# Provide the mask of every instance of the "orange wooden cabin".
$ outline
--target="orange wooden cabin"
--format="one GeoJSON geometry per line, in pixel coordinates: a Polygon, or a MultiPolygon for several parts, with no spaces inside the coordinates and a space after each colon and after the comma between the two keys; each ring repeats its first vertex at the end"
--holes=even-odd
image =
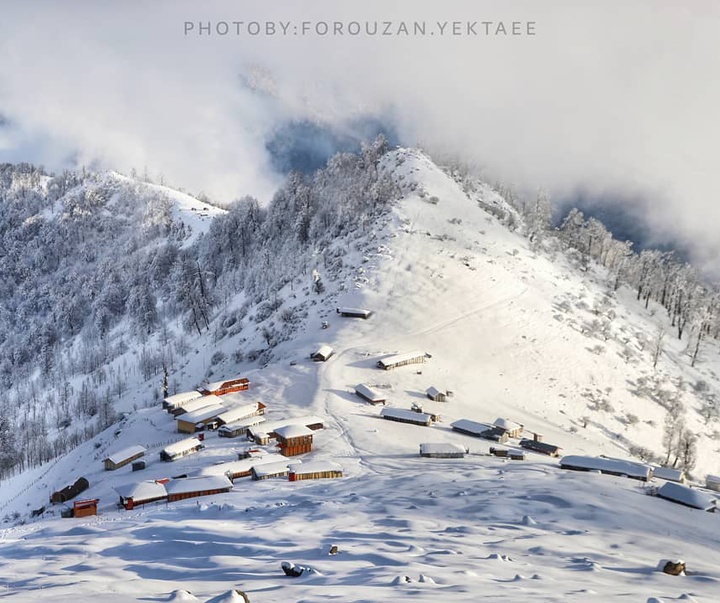
{"type": "Polygon", "coordinates": [[[237,378],[228,380],[205,384],[198,391],[204,395],[210,395],[221,396],[225,394],[248,390],[250,382],[248,378],[237,378]]]}
{"type": "Polygon", "coordinates": [[[97,510],[99,499],[87,499],[83,500],[75,501],[73,507],[73,516],[77,518],[78,517],[83,517],[97,515],[97,510]]]}

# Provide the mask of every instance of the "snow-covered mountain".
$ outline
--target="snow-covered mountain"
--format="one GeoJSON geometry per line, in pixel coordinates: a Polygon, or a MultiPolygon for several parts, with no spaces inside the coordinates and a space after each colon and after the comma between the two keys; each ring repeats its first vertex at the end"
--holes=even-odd
{"type": "MultiPolygon", "coordinates": [[[[58,600],[209,600],[237,587],[253,601],[475,601],[480,597],[499,601],[714,600],[718,587],[718,516],[649,496],[662,480],[647,484],[623,477],[563,471],[555,459],[531,453],[521,462],[487,456],[491,442],[454,431],[450,425],[461,418],[487,424],[500,417],[523,425],[527,435],[561,447],[565,454],[664,459],[669,399],[697,440],[694,479],[718,472],[716,420],[707,407],[718,393],[716,344],[705,340],[701,359],[691,368],[685,340],[665,336],[656,362],[653,343],[659,325],[670,329],[665,310],[651,299],[647,305],[602,267],[581,261],[554,239],[529,241],[523,217],[490,186],[452,169],[441,169],[419,151],[398,148],[360,166],[348,157],[338,159],[303,192],[304,183],[290,180],[274,206],[264,210],[247,203],[217,217],[187,251],[199,270],[213,266],[216,301],[206,327],[186,321],[192,306],[112,359],[115,367],[125,367],[124,386],[111,405],[123,418],[63,456],[4,480],[0,489],[1,596],[13,601],[58,600]],[[159,461],[159,450],[183,437],[156,397],[163,377],[157,367],[138,371],[143,357],[171,347],[170,392],[190,390],[202,381],[246,376],[252,385],[240,395],[267,405],[267,419],[316,415],[326,422],[303,461],[326,460],[342,465],[343,479],[301,482],[237,479],[230,493],[130,510],[118,509],[116,487],[133,482],[206,472],[217,463],[232,461],[247,442],[207,432],[203,451],[170,464],[159,461]],[[83,476],[91,485],[82,495],[100,500],[98,517],[62,519],[48,495],[83,476]],[[361,382],[382,393],[390,408],[409,409],[414,402],[441,419],[428,428],[381,419],[381,411],[353,393],[361,382]],[[103,458],[135,444],[147,448],[145,470],[103,471],[103,458]],[[419,458],[420,443],[460,444],[471,453],[461,459],[419,458]],[[375,366],[380,358],[415,350],[426,353],[426,362],[384,371],[375,366]],[[240,231],[258,211],[258,227],[284,265],[279,267],[251,234],[240,231]],[[657,570],[661,559],[685,559],[688,575],[672,577],[657,570]],[[279,570],[282,560],[312,567],[317,571],[289,579],[279,570]],[[341,317],[337,307],[371,309],[368,320],[341,317]],[[430,401],[424,392],[431,386],[454,394],[444,402],[430,401]],[[335,351],[326,362],[312,362],[310,354],[325,344],[335,351]],[[221,281],[242,278],[242,287],[221,281]]],[[[205,206],[165,191],[175,220],[206,213],[205,206]]]]}

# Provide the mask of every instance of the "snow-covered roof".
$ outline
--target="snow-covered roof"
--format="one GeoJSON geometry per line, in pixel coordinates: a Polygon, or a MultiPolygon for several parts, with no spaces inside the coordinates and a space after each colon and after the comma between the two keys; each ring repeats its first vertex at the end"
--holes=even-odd
{"type": "Polygon", "coordinates": [[[641,477],[648,480],[652,473],[652,467],[645,464],[626,460],[587,456],[569,455],[560,459],[560,465],[564,468],[573,468],[600,471],[606,473],[625,475],[632,477],[641,477]]]}
{"type": "Polygon", "coordinates": [[[204,475],[206,476],[192,477],[168,481],[165,486],[168,495],[192,492],[225,489],[232,489],[232,482],[224,475],[204,475]]]}
{"type": "Polygon", "coordinates": [[[327,460],[313,460],[305,463],[294,461],[288,465],[289,473],[301,474],[316,473],[330,471],[342,471],[342,467],[337,463],[327,460]]]}
{"type": "Polygon", "coordinates": [[[422,443],[420,446],[420,454],[455,454],[460,453],[464,454],[467,453],[467,449],[460,445],[453,443],[422,443]]]}
{"type": "Polygon", "coordinates": [[[232,382],[242,382],[243,380],[247,381],[247,378],[238,376],[230,379],[226,379],[219,381],[204,383],[202,387],[207,391],[212,392],[222,388],[223,386],[232,382]]]}
{"type": "Polygon", "coordinates": [[[144,500],[148,500],[165,497],[167,494],[164,484],[153,481],[143,481],[143,482],[119,485],[113,488],[119,496],[126,499],[131,498],[136,502],[141,502],[144,500]]]}
{"type": "Polygon", "coordinates": [[[278,428],[274,430],[276,434],[284,439],[294,438],[312,435],[314,432],[304,425],[300,424],[290,424],[278,428]]]}
{"type": "Polygon", "coordinates": [[[225,423],[230,423],[250,416],[258,412],[259,408],[259,402],[255,402],[253,403],[248,403],[241,405],[229,407],[216,418],[225,423]]]}
{"type": "MultiPolygon", "coordinates": [[[[257,465],[257,464],[253,466],[254,473],[258,476],[274,475],[280,473],[288,471],[288,467],[290,463],[286,460],[257,465]]],[[[303,462],[298,460],[292,462],[293,465],[297,465],[303,462]]]]}
{"type": "Polygon", "coordinates": [[[198,423],[219,416],[226,408],[223,403],[218,403],[198,409],[198,410],[177,416],[175,420],[191,423],[198,423]]]}
{"type": "Polygon", "coordinates": [[[715,497],[695,489],[679,484],[671,482],[666,482],[657,491],[658,496],[684,505],[703,510],[710,510],[715,508],[717,500],[715,497]]]}
{"type": "Polygon", "coordinates": [[[178,454],[197,447],[202,445],[199,439],[195,437],[191,437],[179,441],[169,445],[164,448],[164,452],[169,455],[178,454]]]}
{"type": "Polygon", "coordinates": [[[331,346],[327,345],[322,345],[318,350],[311,355],[314,356],[321,356],[327,358],[333,353],[333,349],[331,346]]]}
{"type": "Polygon", "coordinates": [[[404,353],[392,355],[381,359],[379,362],[386,366],[391,364],[395,364],[408,361],[416,358],[425,356],[425,352],[421,351],[414,351],[412,352],[404,353]]]}
{"type": "Polygon", "coordinates": [[[255,426],[266,422],[266,418],[261,415],[253,415],[227,424],[220,427],[218,431],[232,431],[246,427],[255,426]]]}
{"type": "Polygon", "coordinates": [[[351,314],[367,316],[371,315],[371,311],[366,309],[358,308],[345,307],[337,308],[337,312],[343,314],[351,314]]]}
{"type": "Polygon", "coordinates": [[[720,485],[720,476],[717,476],[708,474],[707,476],[706,474],[706,484],[711,484],[716,485],[714,484],[720,485]]]}
{"type": "Polygon", "coordinates": [[[370,387],[366,385],[361,383],[355,387],[355,392],[360,395],[370,400],[377,401],[381,401],[387,399],[384,395],[378,392],[370,387]]]}
{"type": "Polygon", "coordinates": [[[504,418],[497,418],[492,424],[497,427],[506,431],[513,431],[522,430],[523,426],[520,424],[509,420],[504,418]]]}
{"type": "Polygon", "coordinates": [[[662,479],[679,482],[684,481],[685,475],[684,471],[665,467],[653,466],[653,476],[662,479]]]}
{"type": "Polygon", "coordinates": [[[281,455],[275,454],[268,454],[258,457],[251,457],[204,467],[197,473],[202,476],[215,475],[225,475],[229,473],[242,473],[251,470],[253,467],[278,462],[285,458],[281,455]]]}
{"type": "Polygon", "coordinates": [[[488,424],[478,422],[466,419],[459,419],[451,424],[451,428],[458,430],[463,431],[474,434],[479,434],[488,430],[492,428],[492,426],[488,424]]]}
{"type": "Polygon", "coordinates": [[[265,421],[258,430],[250,428],[251,433],[257,433],[260,431],[267,433],[273,432],[278,428],[290,425],[302,425],[306,426],[320,424],[324,426],[325,420],[319,416],[311,415],[292,418],[284,418],[271,421],[265,421]]]}
{"type": "Polygon", "coordinates": [[[165,403],[170,406],[177,406],[181,405],[186,402],[202,397],[202,394],[199,392],[194,390],[188,392],[178,393],[164,398],[165,403]]]}
{"type": "Polygon", "coordinates": [[[146,450],[143,446],[135,445],[123,449],[112,454],[107,457],[107,459],[116,464],[133,457],[142,454],[143,456],[146,452],[146,450]]]}
{"type": "Polygon", "coordinates": [[[431,397],[435,397],[439,395],[440,394],[445,395],[445,392],[442,391],[433,386],[431,386],[426,390],[426,394],[431,397]]]}
{"type": "Polygon", "coordinates": [[[202,396],[177,405],[177,408],[182,408],[187,413],[191,413],[222,402],[219,397],[212,395],[205,395],[207,396],[202,396]]]}
{"type": "Polygon", "coordinates": [[[384,407],[381,411],[380,416],[385,417],[390,417],[414,422],[423,423],[431,422],[432,416],[426,413],[419,413],[411,410],[388,407],[384,407]]]}

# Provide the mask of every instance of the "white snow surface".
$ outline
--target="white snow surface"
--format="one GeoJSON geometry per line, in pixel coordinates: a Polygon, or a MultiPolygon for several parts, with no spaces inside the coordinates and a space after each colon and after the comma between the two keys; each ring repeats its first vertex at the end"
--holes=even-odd
{"type": "MultiPolygon", "coordinates": [[[[0,599],[20,603],[50,600],[57,603],[239,600],[233,589],[246,591],[251,602],[494,602],[718,601],[720,587],[720,517],[648,495],[656,484],[605,475],[560,470],[557,460],[530,453],[524,462],[486,456],[491,443],[452,431],[449,424],[460,419],[486,423],[501,415],[572,454],[629,458],[629,443],[661,450],[663,408],[630,390],[640,376],[653,373],[647,351],[636,343],[637,332],[653,333],[656,318],[624,290],[617,292],[612,338],[604,342],[584,335],[582,325],[594,317],[588,308],[607,290],[598,271],[578,275],[563,257],[530,251],[527,242],[477,206],[478,197],[487,205],[503,204],[488,186],[469,195],[419,152],[400,149],[384,160],[406,191],[423,189],[425,197],[409,193],[377,238],[375,252],[363,255],[354,285],[332,291],[315,308],[304,333],[276,349],[277,361],[264,367],[228,363],[214,368],[217,376],[244,373],[251,379],[251,396],[266,403],[268,422],[303,414],[321,416],[327,428],[314,433],[314,452],[302,456],[303,465],[338,463],[344,478],[302,481],[238,479],[229,493],[171,503],[153,503],[132,511],[118,510],[115,486],[184,474],[195,475],[216,463],[237,459],[235,448],[247,443],[208,432],[201,452],[165,464],[156,453],[178,439],[173,418],[157,404],[131,412],[123,422],[57,460],[0,484],[0,515],[23,520],[0,522],[0,599]],[[369,383],[403,407],[421,399],[426,412],[441,413],[443,421],[425,428],[379,419],[379,410],[351,393],[356,383],[369,383]],[[81,497],[100,498],[99,516],[64,520],[48,502],[50,493],[82,476],[91,483],[81,497]],[[110,451],[134,445],[148,448],[146,470],[103,472],[102,461],[110,451]],[[417,447],[426,441],[460,444],[471,452],[463,459],[420,459],[417,447]],[[426,362],[385,372],[375,368],[376,359],[416,348],[429,352],[426,362]],[[369,307],[374,316],[360,321],[334,319],[336,306],[369,307]],[[433,403],[424,394],[431,383],[442,383],[456,393],[447,403],[433,403]],[[658,570],[661,560],[680,558],[687,562],[686,576],[669,576],[658,570]],[[279,567],[283,560],[318,570],[300,578],[286,577],[279,567]],[[323,343],[336,350],[327,363],[313,363],[306,353],[323,343]],[[607,396],[614,410],[588,410],[589,394],[607,396]],[[622,359],[623,346],[633,346],[636,362],[622,359]],[[30,510],[48,507],[43,517],[30,518],[30,510]],[[630,412],[641,418],[635,422],[621,420],[630,412]]],[[[659,368],[670,379],[682,374],[690,382],[720,372],[715,351],[690,372],[682,343],[669,340],[659,368]]],[[[200,382],[207,359],[215,349],[211,335],[197,339],[198,360],[184,369],[193,376],[180,386],[200,382]]],[[[701,438],[697,476],[720,472],[715,442],[701,438]]],[[[688,423],[698,434],[706,430],[688,398],[688,423]]],[[[238,341],[223,342],[228,356],[238,341]]]]}

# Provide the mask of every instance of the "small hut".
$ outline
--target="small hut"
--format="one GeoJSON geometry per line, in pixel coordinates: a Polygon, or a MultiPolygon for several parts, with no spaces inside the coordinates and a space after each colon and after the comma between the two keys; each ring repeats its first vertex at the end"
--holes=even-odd
{"type": "Polygon", "coordinates": [[[706,475],[706,487],[711,490],[720,492],[720,477],[713,475],[706,475]]]}
{"type": "Polygon", "coordinates": [[[422,426],[430,426],[433,422],[431,414],[416,412],[412,410],[389,407],[384,407],[380,414],[381,417],[388,420],[422,426]]]}
{"type": "Polygon", "coordinates": [[[426,394],[429,399],[433,401],[440,402],[447,402],[448,393],[440,390],[433,386],[432,386],[426,390],[426,394]]]}
{"type": "Polygon", "coordinates": [[[336,309],[336,313],[340,314],[343,317],[358,318],[367,319],[371,316],[372,312],[369,310],[357,308],[342,307],[336,309]]]}
{"type": "Polygon", "coordinates": [[[715,512],[717,508],[717,498],[687,486],[671,482],[667,482],[657,489],[657,496],[664,499],[686,506],[704,511],[715,512]]]}
{"type": "Polygon", "coordinates": [[[60,490],[52,493],[50,500],[52,504],[67,502],[85,490],[89,488],[89,483],[87,479],[83,477],[81,477],[71,485],[66,486],[60,490]]]}
{"type": "Polygon", "coordinates": [[[562,450],[559,446],[533,439],[522,439],[519,444],[522,448],[543,454],[553,457],[558,457],[562,454],[562,450]]]}
{"type": "Polygon", "coordinates": [[[97,515],[99,499],[87,499],[83,500],[74,501],[73,508],[73,517],[84,517],[97,515]]]}
{"type": "Polygon", "coordinates": [[[204,395],[222,396],[226,394],[248,390],[250,383],[249,379],[242,377],[237,377],[231,379],[220,381],[206,383],[198,390],[204,395]]]}
{"type": "Polygon", "coordinates": [[[463,458],[470,451],[466,448],[455,443],[424,443],[420,445],[420,456],[428,458],[463,458]]]}
{"type": "Polygon", "coordinates": [[[210,476],[190,477],[182,479],[171,480],[165,486],[168,496],[168,502],[172,502],[197,497],[229,492],[232,489],[233,485],[229,478],[223,475],[218,476],[210,476]]]}
{"type": "Polygon", "coordinates": [[[377,361],[377,367],[384,370],[390,370],[399,367],[414,364],[420,364],[425,362],[426,357],[426,353],[421,351],[416,351],[408,353],[398,354],[388,356],[377,361]]]}
{"type": "Polygon", "coordinates": [[[386,402],[386,397],[382,394],[376,390],[364,384],[358,384],[355,388],[355,394],[362,398],[373,405],[382,404],[384,405],[386,402]]]}
{"type": "Polygon", "coordinates": [[[310,355],[311,359],[316,362],[324,362],[328,360],[332,356],[334,352],[333,348],[327,345],[323,345],[310,355]]]}
{"type": "Polygon", "coordinates": [[[164,461],[169,462],[196,452],[204,448],[204,446],[198,438],[190,437],[179,441],[165,447],[160,453],[160,459],[164,461]]]}
{"type": "Polygon", "coordinates": [[[287,425],[276,429],[275,432],[281,454],[284,456],[294,456],[310,452],[312,449],[313,435],[313,431],[303,425],[296,425],[287,425]]]}
{"type": "Polygon", "coordinates": [[[295,462],[289,465],[288,477],[289,481],[298,481],[314,479],[320,479],[339,478],[343,476],[342,467],[336,463],[329,461],[314,461],[300,464],[295,462]]]}

